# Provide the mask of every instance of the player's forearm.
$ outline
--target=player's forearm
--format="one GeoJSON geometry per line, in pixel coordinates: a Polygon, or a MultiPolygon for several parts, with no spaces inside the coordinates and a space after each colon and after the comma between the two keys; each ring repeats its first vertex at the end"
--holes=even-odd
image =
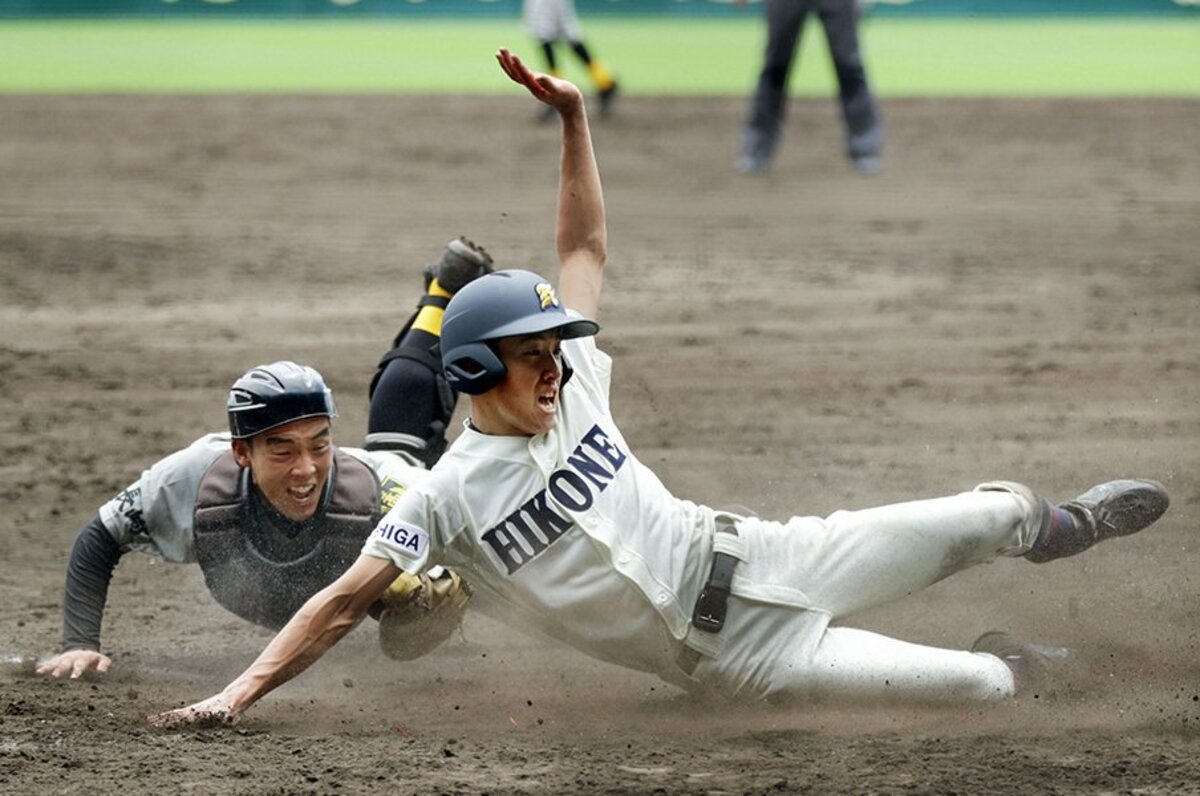
{"type": "Polygon", "coordinates": [[[334,609],[331,616],[324,617],[324,605],[321,613],[311,613],[307,604],[293,618],[246,671],[226,687],[224,694],[233,713],[240,713],[271,691],[287,682],[308,668],[358,623],[362,615],[352,616],[341,609],[334,609]]]}
{"type": "Polygon", "coordinates": [[[581,102],[578,110],[562,114],[563,128],[563,143],[558,204],[557,251],[564,270],[563,279],[595,281],[582,291],[573,291],[593,298],[573,302],[567,285],[559,284],[570,306],[588,316],[594,316],[597,308],[593,305],[598,294],[600,273],[607,256],[606,219],[601,182],[585,111],[581,102]]]}
{"type": "Polygon", "coordinates": [[[264,695],[298,674],[314,662],[365,615],[369,606],[380,596],[401,570],[388,561],[362,556],[336,581],[313,597],[299,610],[251,666],[219,694],[189,706],[150,716],[148,721],[155,726],[167,727],[216,721],[224,724],[235,723],[242,713],[264,695]]]}
{"type": "Polygon", "coordinates": [[[356,567],[352,567],[347,573],[306,602],[264,650],[250,667],[224,689],[223,694],[232,713],[239,714],[271,691],[295,677],[314,663],[362,620],[370,606],[391,580],[397,570],[365,583],[356,577],[356,567]]]}
{"type": "Polygon", "coordinates": [[[112,574],[122,554],[119,546],[104,526],[99,517],[95,517],[81,529],[74,543],[68,563],[64,592],[62,649],[66,651],[78,649],[99,650],[102,619],[112,574]]]}

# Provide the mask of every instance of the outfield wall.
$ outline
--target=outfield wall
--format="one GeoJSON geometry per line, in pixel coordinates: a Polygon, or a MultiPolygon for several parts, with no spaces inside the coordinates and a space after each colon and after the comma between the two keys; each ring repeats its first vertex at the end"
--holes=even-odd
{"type": "MultiPolygon", "coordinates": [[[[134,17],[152,18],[279,17],[294,18],[444,16],[513,17],[520,15],[521,0],[0,0],[0,18],[70,17],[75,18],[134,17]]],[[[1200,0],[864,0],[874,15],[899,17],[1008,16],[1171,16],[1200,19],[1200,0]]],[[[575,0],[581,16],[733,16],[758,13],[762,0],[750,0],[742,5],[733,0],[575,0]]]]}

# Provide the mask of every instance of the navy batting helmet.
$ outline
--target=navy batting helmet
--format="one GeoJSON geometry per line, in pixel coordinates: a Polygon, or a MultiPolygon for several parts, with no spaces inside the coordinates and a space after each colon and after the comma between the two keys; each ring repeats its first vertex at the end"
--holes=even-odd
{"type": "Polygon", "coordinates": [[[252,368],[239,378],[231,387],[227,402],[228,419],[232,437],[238,439],[248,438],[267,430],[300,419],[321,416],[336,417],[337,413],[330,390],[319,373],[313,369],[287,360],[252,368]]]}
{"type": "MultiPolygon", "coordinates": [[[[450,385],[459,391],[474,395],[486,392],[499,384],[505,376],[506,368],[490,344],[501,337],[536,334],[558,328],[562,340],[596,334],[600,327],[593,321],[569,316],[560,303],[550,282],[537,274],[526,270],[501,270],[483,276],[466,285],[453,296],[445,310],[440,344],[445,375],[450,385]]],[[[564,384],[570,371],[564,362],[564,384]]]]}

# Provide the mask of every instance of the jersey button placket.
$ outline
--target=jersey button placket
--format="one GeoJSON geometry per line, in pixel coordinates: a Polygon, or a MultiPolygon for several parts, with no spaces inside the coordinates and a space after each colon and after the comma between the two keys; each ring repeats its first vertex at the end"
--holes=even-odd
{"type": "Polygon", "coordinates": [[[537,436],[530,439],[528,450],[530,457],[536,464],[543,476],[547,478],[552,474],[555,463],[553,449],[544,436],[537,436]]]}

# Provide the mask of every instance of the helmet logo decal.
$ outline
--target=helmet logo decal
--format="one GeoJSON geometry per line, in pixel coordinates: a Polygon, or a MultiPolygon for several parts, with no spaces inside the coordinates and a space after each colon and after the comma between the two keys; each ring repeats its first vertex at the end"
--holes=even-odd
{"type": "Polygon", "coordinates": [[[553,287],[549,282],[542,282],[535,285],[535,290],[539,299],[540,309],[544,311],[553,307],[555,308],[559,307],[559,303],[553,287]]]}

